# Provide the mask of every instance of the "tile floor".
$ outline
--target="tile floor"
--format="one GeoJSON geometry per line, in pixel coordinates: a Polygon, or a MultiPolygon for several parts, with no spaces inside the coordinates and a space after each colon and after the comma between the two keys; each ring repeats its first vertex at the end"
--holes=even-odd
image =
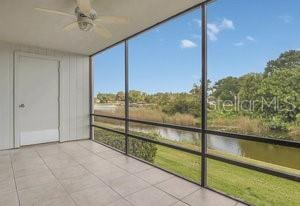
{"type": "Polygon", "coordinates": [[[104,146],[91,141],[86,140],[66,143],[58,143],[38,145],[26,147],[20,149],[0,151],[0,206],[15,206],[19,205],[24,206],[76,206],[128,206],[132,205],[141,206],[185,206],[189,205],[194,206],[237,206],[239,203],[216,193],[199,187],[175,176],[131,158],[125,156],[104,146]]]}

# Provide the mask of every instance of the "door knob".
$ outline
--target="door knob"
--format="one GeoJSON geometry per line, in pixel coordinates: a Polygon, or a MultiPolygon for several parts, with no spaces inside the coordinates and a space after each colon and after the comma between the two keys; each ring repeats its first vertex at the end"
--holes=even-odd
{"type": "Polygon", "coordinates": [[[25,108],[25,104],[21,104],[20,103],[19,108],[25,108]]]}

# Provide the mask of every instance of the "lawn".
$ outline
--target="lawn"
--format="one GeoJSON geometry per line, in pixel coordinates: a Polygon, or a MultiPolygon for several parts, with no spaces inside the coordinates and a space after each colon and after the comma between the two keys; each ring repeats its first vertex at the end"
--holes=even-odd
{"type": "MultiPolygon", "coordinates": [[[[300,206],[300,184],[297,182],[284,179],[269,175],[235,166],[209,159],[208,160],[208,185],[213,188],[243,200],[253,205],[265,206],[269,205],[288,206],[300,206]]],[[[157,146],[158,148],[154,164],[174,172],[195,181],[200,182],[200,157],[172,149],[161,146],[157,146]]]]}

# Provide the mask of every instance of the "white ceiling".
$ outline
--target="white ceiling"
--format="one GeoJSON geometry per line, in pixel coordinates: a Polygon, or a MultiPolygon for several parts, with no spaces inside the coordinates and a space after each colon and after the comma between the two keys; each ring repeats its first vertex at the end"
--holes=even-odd
{"type": "Polygon", "coordinates": [[[70,52],[88,55],[92,54],[148,27],[197,4],[205,0],[92,0],[92,6],[97,11],[98,16],[105,15],[125,16],[130,18],[130,23],[125,25],[104,25],[113,33],[111,39],[105,39],[94,32],[82,32],[78,30],[69,32],[63,31],[63,27],[74,20],[70,17],[42,13],[33,9],[37,7],[57,10],[73,14],[76,6],[75,0],[0,0],[0,40],[17,43],[70,52]]]}

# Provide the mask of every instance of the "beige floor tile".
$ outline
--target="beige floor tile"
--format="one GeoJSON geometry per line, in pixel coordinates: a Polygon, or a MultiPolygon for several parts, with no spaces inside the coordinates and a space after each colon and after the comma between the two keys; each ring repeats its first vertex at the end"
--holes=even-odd
{"type": "Polygon", "coordinates": [[[78,158],[86,156],[95,155],[95,154],[89,151],[84,148],[82,148],[78,151],[69,153],[70,156],[74,158],[78,158]]]}
{"type": "Polygon", "coordinates": [[[56,197],[49,199],[45,199],[37,200],[34,204],[34,205],[41,206],[75,206],[75,205],[74,201],[69,197],[71,196],[65,195],[63,196],[56,197]]]}
{"type": "Polygon", "coordinates": [[[105,168],[110,167],[110,165],[114,165],[113,164],[106,160],[103,159],[99,161],[90,160],[92,161],[87,161],[83,163],[82,162],[82,166],[83,166],[91,172],[93,173],[97,171],[102,170],[105,168]]]}
{"type": "Polygon", "coordinates": [[[96,186],[88,188],[84,190],[77,192],[71,194],[72,198],[75,202],[77,206],[103,206],[116,201],[117,200],[121,198],[121,196],[106,186],[99,187],[97,184],[96,186]]]}
{"type": "Polygon", "coordinates": [[[219,205],[226,206],[234,206],[238,203],[237,202],[231,199],[224,196],[211,191],[206,189],[200,189],[195,192],[182,199],[182,201],[192,206],[197,206],[201,205],[206,206],[221,206],[219,205]]]}
{"type": "Polygon", "coordinates": [[[103,205],[116,206],[143,205],[141,206],[153,205],[158,206],[162,205],[185,206],[192,205],[215,206],[240,206],[245,205],[226,197],[208,190],[202,189],[198,186],[189,182],[146,164],[117,152],[97,143],[88,140],[57,144],[50,144],[36,145],[13,150],[0,151],[0,206],[14,206],[19,204],[19,199],[22,206],[32,205],[45,206],[86,206],[91,205],[99,206],[103,205]],[[16,192],[16,184],[18,188],[16,192]]]}
{"type": "Polygon", "coordinates": [[[50,171],[45,171],[47,172],[37,174],[33,174],[25,176],[17,177],[16,176],[15,182],[16,180],[17,189],[20,190],[28,188],[34,187],[45,184],[50,183],[56,182],[57,181],[50,171]]]}
{"type": "Polygon", "coordinates": [[[71,159],[73,158],[69,155],[63,152],[60,152],[48,154],[46,153],[47,154],[43,154],[42,152],[38,152],[42,155],[40,155],[43,160],[45,161],[58,160],[62,160],[71,159]]]}
{"type": "Polygon", "coordinates": [[[76,166],[60,168],[57,168],[51,169],[55,177],[58,179],[77,178],[75,177],[81,176],[87,174],[88,174],[88,170],[87,170],[83,167],[79,165],[76,166]]]}
{"type": "Polygon", "coordinates": [[[28,176],[29,175],[45,173],[50,172],[50,171],[46,165],[44,164],[40,165],[35,165],[32,167],[16,170],[15,169],[14,174],[16,178],[24,176],[28,176]]]}
{"type": "Polygon", "coordinates": [[[150,186],[150,184],[139,178],[132,175],[127,175],[129,176],[124,176],[117,178],[110,183],[109,185],[116,191],[124,197],[131,194],[146,188],[150,186]]]}
{"type": "Polygon", "coordinates": [[[177,202],[178,200],[171,196],[156,188],[152,187],[139,191],[125,198],[133,205],[136,206],[154,206],[152,205],[159,206],[168,206],[177,202]]]}
{"type": "Polygon", "coordinates": [[[109,159],[119,157],[124,155],[122,154],[121,153],[110,149],[110,150],[103,151],[99,152],[96,152],[97,155],[104,159],[109,159]]]}
{"type": "Polygon", "coordinates": [[[171,206],[189,206],[189,205],[183,202],[179,201],[173,205],[171,206]]]}
{"type": "Polygon", "coordinates": [[[105,184],[98,179],[98,178],[91,174],[84,174],[84,175],[72,178],[71,178],[60,180],[61,183],[67,192],[72,193],[83,190],[90,187],[97,185],[102,186],[105,184]]]}
{"type": "Polygon", "coordinates": [[[57,183],[52,183],[43,185],[19,191],[19,197],[21,205],[22,206],[26,206],[39,205],[45,202],[48,202],[55,199],[60,197],[67,196],[67,194],[62,187],[57,183]]]}
{"type": "Polygon", "coordinates": [[[110,167],[105,167],[100,170],[96,171],[93,172],[93,174],[100,178],[103,181],[108,184],[110,184],[116,179],[121,177],[131,175],[126,171],[113,165],[108,166],[110,167]]]}
{"type": "Polygon", "coordinates": [[[90,144],[84,143],[78,143],[86,149],[92,152],[97,153],[106,151],[110,150],[109,148],[97,143],[94,143],[94,142],[90,144]]]}
{"type": "Polygon", "coordinates": [[[174,176],[168,173],[156,168],[152,168],[152,169],[147,170],[134,174],[137,176],[141,178],[151,184],[157,184],[161,182],[169,179],[173,177],[175,177],[174,176]]]}
{"type": "Polygon", "coordinates": [[[0,192],[0,206],[18,206],[19,204],[18,195],[17,197],[17,192],[15,191],[13,192],[0,192]]]}
{"type": "Polygon", "coordinates": [[[12,152],[11,157],[12,161],[18,161],[34,159],[39,158],[39,154],[35,151],[31,149],[17,149],[19,150],[14,150],[14,152],[12,152]]]}
{"type": "Polygon", "coordinates": [[[13,171],[12,167],[10,163],[6,164],[1,164],[0,167],[0,182],[1,180],[1,179],[5,178],[9,176],[13,176],[13,171]]]}
{"type": "Polygon", "coordinates": [[[111,161],[116,165],[126,170],[131,173],[136,173],[149,169],[153,168],[151,166],[146,164],[142,162],[126,156],[123,155],[117,158],[114,158],[109,161],[111,161]]]}
{"type": "Polygon", "coordinates": [[[33,157],[35,158],[28,158],[20,160],[18,159],[12,162],[12,163],[14,170],[19,170],[26,169],[39,166],[44,165],[44,163],[42,159],[38,157],[33,157]]]}
{"type": "Polygon", "coordinates": [[[122,198],[123,199],[120,199],[112,203],[111,203],[108,205],[106,206],[131,206],[133,205],[126,200],[122,198]]]}
{"type": "Polygon", "coordinates": [[[74,160],[81,164],[88,162],[100,162],[104,159],[100,157],[95,154],[91,153],[89,155],[83,156],[77,156],[73,157],[74,160]]]}
{"type": "Polygon", "coordinates": [[[9,154],[4,154],[0,155],[0,165],[6,164],[10,164],[11,163],[11,159],[9,154]]]}
{"type": "Polygon", "coordinates": [[[200,187],[183,179],[176,177],[170,179],[160,183],[155,186],[166,192],[180,199],[194,192],[200,188],[200,187]]]}
{"type": "Polygon", "coordinates": [[[0,193],[8,192],[12,192],[17,190],[16,189],[14,178],[13,176],[3,176],[1,177],[0,178],[0,193]]]}
{"type": "Polygon", "coordinates": [[[59,160],[55,159],[46,159],[44,160],[46,164],[50,169],[61,168],[70,167],[79,165],[80,164],[75,161],[76,160],[70,159],[63,159],[59,160]]]}

